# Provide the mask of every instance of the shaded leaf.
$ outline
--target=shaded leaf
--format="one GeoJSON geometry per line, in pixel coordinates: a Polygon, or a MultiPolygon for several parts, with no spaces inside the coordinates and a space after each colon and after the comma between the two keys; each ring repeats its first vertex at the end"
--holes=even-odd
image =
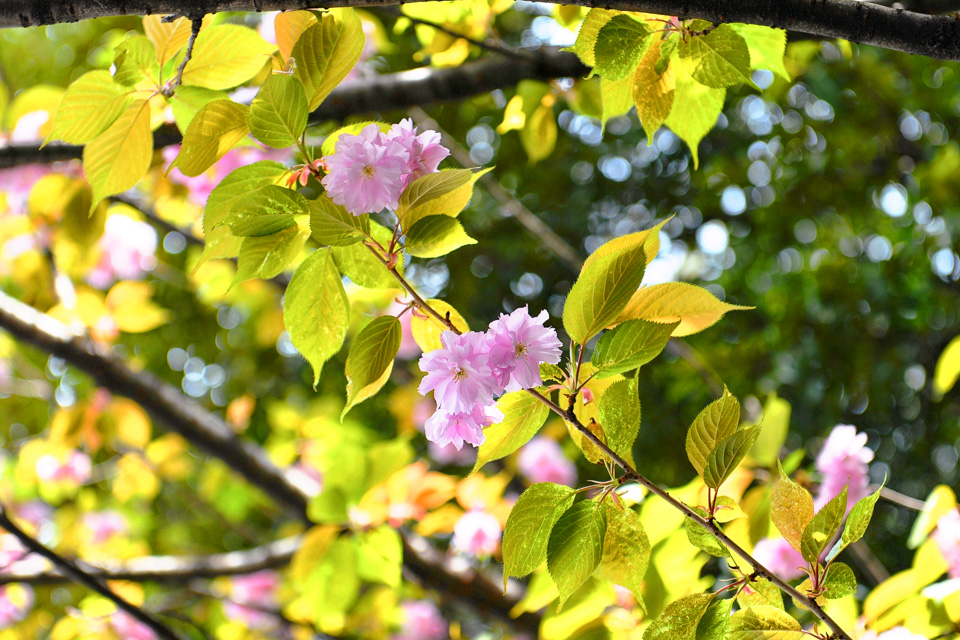
{"type": "Polygon", "coordinates": [[[649,362],[661,353],[675,328],[680,323],[662,324],[637,319],[627,321],[604,333],[597,343],[590,361],[598,368],[598,377],[604,377],[618,373],[623,373],[639,367],[649,362]]]}
{"type": "Polygon", "coordinates": [[[250,131],[258,140],[273,148],[284,148],[295,145],[302,135],[306,127],[308,114],[307,101],[302,85],[294,76],[280,73],[270,73],[250,106],[247,120],[250,131]]]}
{"type": "Polygon", "coordinates": [[[686,451],[688,458],[698,473],[703,476],[709,457],[719,443],[736,433],[740,419],[740,406],[738,401],[725,387],[723,396],[703,409],[688,429],[686,440],[686,451]]]}
{"type": "Polygon", "coordinates": [[[626,14],[621,14],[613,17],[600,28],[594,47],[594,72],[610,80],[616,81],[622,80],[632,74],[649,43],[649,37],[653,33],[647,25],[626,14]]]}
{"type": "Polygon", "coordinates": [[[392,315],[385,315],[374,319],[353,339],[347,359],[345,374],[347,378],[347,402],[341,414],[341,421],[352,407],[375,394],[382,387],[392,370],[394,360],[399,349],[402,336],[400,321],[392,315]]]}
{"type": "Polygon", "coordinates": [[[596,502],[587,500],[575,504],[560,516],[552,528],[547,549],[547,563],[550,574],[559,591],[558,611],[562,610],[563,604],[591,575],[601,562],[605,529],[605,519],[598,511],[596,502]]]}
{"type": "Polygon", "coordinates": [[[630,509],[621,509],[614,505],[611,500],[605,500],[602,507],[606,521],[601,562],[601,569],[605,578],[630,590],[634,595],[638,602],[643,602],[643,585],[651,553],[650,543],[637,513],[630,509]]]}
{"type": "Polygon", "coordinates": [[[847,487],[817,512],[804,529],[801,541],[801,553],[807,561],[813,563],[818,562],[820,556],[828,547],[834,535],[838,532],[846,511],[847,493],[847,487]]]}
{"type": "Polygon", "coordinates": [[[466,245],[476,244],[476,240],[467,235],[459,221],[445,215],[432,215],[418,220],[407,232],[404,246],[404,250],[412,256],[423,258],[434,258],[444,256],[456,249],[466,245]]]}
{"type": "Polygon", "coordinates": [[[547,560],[547,549],[551,531],[557,521],[567,510],[573,502],[575,495],[572,488],[550,483],[539,483],[532,486],[523,492],[511,510],[504,530],[502,546],[505,582],[507,577],[524,577],[538,568],[547,560]]]}

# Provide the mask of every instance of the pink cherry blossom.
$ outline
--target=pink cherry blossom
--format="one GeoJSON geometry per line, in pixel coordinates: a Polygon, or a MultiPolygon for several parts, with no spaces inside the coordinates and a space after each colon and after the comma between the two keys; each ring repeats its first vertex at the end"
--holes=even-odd
{"type": "Polygon", "coordinates": [[[395,636],[395,640],[442,640],[448,637],[449,626],[434,603],[426,600],[406,601],[402,603],[402,611],[404,620],[401,633],[395,636]]]}
{"type": "Polygon", "coordinates": [[[476,405],[489,405],[493,403],[493,396],[498,391],[496,381],[488,362],[487,339],[484,333],[470,332],[460,335],[450,331],[444,331],[441,335],[442,348],[424,354],[419,361],[420,369],[427,374],[420,383],[419,390],[422,395],[432,390],[439,409],[449,414],[474,413],[476,405]]]}
{"type": "Polygon", "coordinates": [[[406,188],[410,182],[426,174],[436,172],[440,162],[449,155],[450,151],[441,145],[441,136],[438,132],[429,130],[417,136],[417,127],[413,125],[412,120],[408,118],[392,126],[391,130],[385,135],[385,140],[398,142],[408,153],[408,166],[409,172],[403,177],[403,187],[406,188]]]}
{"type": "Polygon", "coordinates": [[[804,575],[801,568],[807,564],[800,553],[791,547],[789,543],[783,538],[766,538],[761,540],[756,544],[753,555],[760,563],[785,580],[793,580],[804,575]]]}
{"type": "Polygon", "coordinates": [[[0,585],[0,630],[13,626],[23,620],[32,608],[34,603],[34,594],[30,585],[19,584],[0,585]]]}
{"type": "Polygon", "coordinates": [[[117,611],[110,616],[110,623],[117,635],[125,640],[156,640],[156,636],[152,630],[144,624],[140,622],[124,611],[117,611]]]}
{"type": "Polygon", "coordinates": [[[92,535],[92,542],[95,544],[100,544],[109,540],[114,536],[128,531],[128,524],[126,518],[119,512],[112,510],[105,510],[103,511],[86,513],[83,518],[84,525],[89,529],[92,535]]]}
{"type": "Polygon", "coordinates": [[[155,230],[148,224],[120,214],[113,214],[107,218],[103,235],[98,243],[102,253],[100,261],[88,275],[87,280],[96,288],[106,288],[117,280],[141,279],[145,272],[152,270],[156,265],[155,253],[158,246],[158,239],[155,230]]]}
{"type": "Polygon", "coordinates": [[[428,440],[440,446],[451,444],[459,451],[462,447],[464,442],[479,446],[485,441],[484,428],[492,424],[498,423],[504,419],[504,414],[494,404],[484,405],[478,403],[469,411],[465,412],[449,413],[442,409],[437,410],[425,423],[425,434],[428,440]]]}
{"type": "Polygon", "coordinates": [[[557,364],[560,360],[562,346],[554,329],[545,327],[544,323],[550,316],[545,309],[535,319],[530,316],[527,305],[507,315],[501,314],[500,318],[490,324],[490,364],[493,368],[501,385],[509,392],[536,387],[542,383],[539,371],[539,363],[557,364]]]}
{"type": "Polygon", "coordinates": [[[572,486],[576,483],[577,475],[575,464],[565,456],[561,447],[555,440],[544,436],[537,436],[528,442],[520,451],[518,458],[518,468],[521,474],[532,483],[539,483],[548,482],[572,486]]]}
{"type": "Polygon", "coordinates": [[[43,481],[60,482],[79,485],[85,483],[90,477],[92,470],[92,465],[90,457],[81,451],[75,450],[62,457],[58,457],[51,454],[44,455],[37,459],[35,470],[38,478],[43,481]]]}
{"type": "Polygon", "coordinates": [[[473,510],[464,514],[457,522],[454,529],[454,534],[451,545],[454,550],[480,557],[486,557],[494,554],[498,550],[502,533],[499,522],[495,516],[482,510],[473,510]]]}
{"type": "Polygon", "coordinates": [[[277,607],[276,592],[280,582],[279,576],[273,571],[266,570],[247,575],[237,576],[231,579],[230,595],[231,599],[224,602],[223,606],[225,615],[230,619],[242,622],[251,628],[266,630],[274,628],[278,621],[277,617],[260,609],[277,607]]]}
{"type": "Polygon", "coordinates": [[[895,626],[879,634],[875,632],[868,632],[861,636],[861,640],[870,640],[871,636],[877,640],[927,640],[926,636],[914,633],[905,627],[901,626],[895,626]]]}
{"type": "Polygon", "coordinates": [[[948,573],[951,578],[960,578],[960,510],[953,509],[939,518],[933,537],[948,564],[948,573]]]}
{"type": "Polygon", "coordinates": [[[28,554],[28,550],[24,547],[16,537],[11,534],[0,534],[0,572],[9,569],[15,563],[22,559],[28,554]]]}
{"type": "Polygon", "coordinates": [[[814,504],[818,510],[842,491],[844,486],[848,485],[847,510],[851,509],[854,504],[868,494],[869,474],[868,463],[873,460],[874,452],[866,446],[867,438],[866,433],[858,433],[855,426],[848,425],[838,425],[833,428],[816,459],[816,468],[823,476],[814,504]]]}
{"type": "Polygon", "coordinates": [[[409,154],[397,140],[385,140],[377,124],[372,123],[363,128],[358,135],[342,134],[337,140],[334,154],[323,157],[328,173],[321,181],[329,196],[334,203],[344,206],[353,215],[377,212],[385,208],[396,209],[404,186],[403,178],[408,172],[409,154]]]}

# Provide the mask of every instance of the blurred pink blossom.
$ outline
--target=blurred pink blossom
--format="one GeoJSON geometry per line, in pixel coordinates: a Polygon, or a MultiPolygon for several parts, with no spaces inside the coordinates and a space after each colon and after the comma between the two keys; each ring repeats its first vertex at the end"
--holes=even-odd
{"type": "Polygon", "coordinates": [[[9,141],[12,143],[26,143],[37,142],[41,140],[40,129],[50,120],[50,113],[44,110],[38,110],[21,115],[15,125],[13,130],[10,134],[9,141]]]}
{"type": "Polygon", "coordinates": [[[960,578],[960,510],[954,508],[939,518],[933,537],[948,564],[948,575],[952,578],[960,578]]]}
{"type": "Polygon", "coordinates": [[[90,457],[85,452],[74,450],[61,458],[49,454],[41,456],[36,463],[36,474],[40,480],[45,481],[60,482],[79,485],[84,483],[90,478],[92,470],[92,463],[90,457]]]}
{"type": "Polygon", "coordinates": [[[927,640],[926,636],[914,633],[905,627],[901,626],[896,626],[878,634],[874,631],[868,631],[861,636],[859,640],[927,640]]]}
{"type": "Polygon", "coordinates": [[[868,494],[869,472],[868,463],[873,460],[874,452],[866,446],[867,434],[857,432],[856,427],[849,425],[837,425],[832,430],[816,459],[816,468],[823,476],[814,504],[818,510],[842,491],[844,486],[848,484],[847,510],[851,509],[853,505],[868,494]]]}
{"type": "Polygon", "coordinates": [[[158,246],[158,238],[155,230],[148,224],[120,214],[113,214],[108,217],[105,224],[104,233],[99,242],[102,254],[99,262],[87,276],[88,281],[95,287],[103,289],[118,280],[141,279],[144,273],[153,269],[156,265],[155,253],[158,246]]]}
{"type": "Polygon", "coordinates": [[[156,640],[156,637],[152,630],[144,624],[140,622],[124,611],[117,611],[110,616],[110,623],[117,635],[124,640],[156,640]]]}
{"type": "Polygon", "coordinates": [[[19,583],[8,585],[0,585],[0,630],[5,629],[23,620],[32,608],[34,603],[34,594],[32,589],[29,585],[19,583]]]}
{"type": "Polygon", "coordinates": [[[451,547],[458,552],[471,554],[477,557],[486,557],[494,554],[498,549],[502,533],[499,522],[493,515],[482,510],[473,510],[464,514],[456,523],[451,547]]]}
{"type": "Polygon", "coordinates": [[[427,600],[406,601],[401,604],[404,620],[400,634],[394,637],[394,640],[442,640],[448,637],[449,626],[434,603],[427,600]]]}
{"type": "Polygon", "coordinates": [[[0,572],[7,570],[14,564],[23,558],[28,552],[16,537],[11,534],[0,534],[0,572]]]}
{"type": "Polygon", "coordinates": [[[107,541],[115,535],[127,532],[129,527],[126,519],[120,512],[113,510],[102,510],[104,511],[90,512],[84,514],[83,520],[84,524],[90,531],[92,535],[92,542],[95,544],[100,544],[107,541]]]}
{"type": "Polygon", "coordinates": [[[780,538],[767,538],[759,540],[755,547],[753,555],[764,566],[785,580],[792,580],[800,577],[804,574],[801,568],[807,564],[800,553],[791,547],[787,540],[780,538]]]}
{"type": "Polygon", "coordinates": [[[555,440],[545,436],[537,436],[528,442],[520,451],[518,458],[518,468],[521,474],[532,483],[550,482],[570,486],[576,484],[577,476],[575,464],[565,456],[561,447],[555,440]]]}
{"type": "Polygon", "coordinates": [[[29,164],[18,167],[0,170],[0,190],[4,195],[7,206],[7,214],[26,214],[28,195],[34,184],[42,177],[52,172],[50,165],[29,164]]]}
{"type": "Polygon", "coordinates": [[[224,612],[228,619],[242,622],[251,628],[266,630],[275,627],[278,621],[277,617],[260,609],[277,607],[276,591],[281,581],[275,571],[266,570],[251,574],[236,576],[231,579],[230,600],[224,602],[224,612]]]}

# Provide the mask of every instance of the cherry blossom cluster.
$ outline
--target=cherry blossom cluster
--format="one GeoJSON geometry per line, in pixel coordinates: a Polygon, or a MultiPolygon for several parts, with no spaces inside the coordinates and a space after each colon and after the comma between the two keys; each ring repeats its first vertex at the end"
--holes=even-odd
{"type": "Polygon", "coordinates": [[[543,326],[549,314],[544,310],[534,319],[525,306],[490,323],[487,332],[469,332],[459,335],[451,331],[441,333],[442,348],[426,353],[419,361],[420,369],[426,374],[419,386],[420,393],[424,395],[433,390],[438,409],[425,423],[426,438],[442,446],[451,443],[459,450],[465,442],[478,446],[484,442],[483,428],[503,420],[504,416],[495,403],[495,398],[503,393],[533,388],[543,383],[538,370],[541,363],[558,364],[561,353],[561,344],[554,329],[543,326]]]}
{"type": "Polygon", "coordinates": [[[451,152],[440,144],[440,134],[430,130],[418,134],[410,119],[405,119],[384,133],[376,123],[367,124],[357,135],[343,134],[338,137],[334,153],[323,158],[322,163],[328,173],[321,181],[333,203],[344,206],[353,216],[378,212],[385,208],[396,210],[403,190],[414,180],[426,174],[436,172],[439,164],[451,152]]]}

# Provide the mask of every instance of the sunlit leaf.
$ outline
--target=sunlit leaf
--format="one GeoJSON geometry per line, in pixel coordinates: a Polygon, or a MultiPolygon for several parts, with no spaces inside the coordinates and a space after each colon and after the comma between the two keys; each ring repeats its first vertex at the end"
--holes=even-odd
{"type": "MultiPolygon", "coordinates": [[[[441,333],[449,328],[440,322],[437,318],[425,312],[421,312],[411,319],[411,331],[415,341],[424,353],[441,348],[441,333]]],[[[445,301],[436,299],[430,299],[425,302],[444,317],[449,319],[460,332],[469,331],[469,326],[466,321],[458,311],[445,301]]]]}
{"type": "Polygon", "coordinates": [[[720,441],[707,458],[707,462],[703,472],[703,478],[706,485],[715,489],[719,488],[733,472],[747,454],[755,442],[762,428],[759,424],[751,427],[746,427],[732,435],[720,441]]]}
{"type": "Polygon", "coordinates": [[[705,35],[698,35],[684,39],[678,45],[679,57],[694,80],[708,87],[719,89],[744,83],[752,84],[750,72],[750,53],[745,40],[730,25],[721,24],[705,35]]]}
{"type": "Polygon", "coordinates": [[[572,504],[575,496],[572,488],[550,483],[539,483],[532,486],[523,492],[511,510],[504,530],[502,546],[503,552],[505,577],[524,577],[538,568],[547,560],[547,548],[553,526],[572,504]]]}
{"type": "Polygon", "coordinates": [[[440,215],[455,217],[467,206],[472,196],[474,182],[490,169],[479,171],[464,169],[447,169],[425,175],[413,181],[404,191],[400,198],[396,214],[407,231],[418,221],[429,216],[440,215]]]}
{"type": "Polygon", "coordinates": [[[847,487],[844,487],[843,491],[831,500],[818,511],[804,529],[801,541],[801,552],[805,560],[812,563],[817,562],[821,554],[825,551],[832,540],[834,535],[838,532],[846,512],[847,494],[847,487]]]}
{"type": "Polygon", "coordinates": [[[178,18],[172,22],[164,22],[161,15],[149,15],[143,17],[143,27],[145,35],[155,47],[157,62],[161,68],[171,59],[186,45],[191,33],[191,23],[190,19],[183,17],[178,18]]]}
{"type": "Polygon", "coordinates": [[[599,378],[632,370],[648,363],[661,353],[674,330],[679,323],[661,324],[638,319],[627,321],[601,335],[590,361],[597,367],[599,378]]]}
{"type": "Polygon", "coordinates": [[[249,132],[247,121],[248,107],[229,100],[217,100],[204,105],[191,120],[183,139],[179,153],[167,170],[175,166],[186,176],[197,176],[204,172],[245,137],[249,132]]]}
{"type": "Polygon", "coordinates": [[[305,222],[307,214],[307,200],[297,192],[280,186],[267,185],[236,199],[220,224],[229,226],[233,235],[240,237],[270,235],[305,222]]]}
{"type": "Polygon", "coordinates": [[[317,23],[306,28],[300,35],[290,54],[297,60],[296,77],[303,83],[310,110],[315,109],[343,79],[358,62],[364,43],[364,36],[360,20],[354,10],[347,8],[324,13],[317,23]]]}
{"type": "Polygon", "coordinates": [[[361,216],[352,216],[343,206],[333,203],[326,194],[308,202],[312,238],[322,245],[345,246],[361,241],[366,233],[370,232],[369,216],[365,214],[361,216]]]}
{"type": "Polygon", "coordinates": [[[651,29],[644,23],[626,14],[621,14],[613,17],[600,28],[594,48],[594,72],[610,80],[616,81],[622,80],[632,74],[650,42],[651,29]]]}
{"type": "Polygon", "coordinates": [[[740,408],[739,401],[725,387],[723,396],[709,405],[700,412],[688,430],[686,440],[686,451],[688,459],[702,477],[711,454],[720,442],[735,434],[738,428],[740,419],[740,408]]]}
{"type": "Polygon", "coordinates": [[[393,363],[400,346],[402,332],[400,322],[396,317],[388,315],[374,319],[353,339],[347,359],[345,374],[347,378],[347,402],[341,414],[341,421],[353,406],[373,396],[384,384],[392,371],[393,363]]]}
{"type": "Polygon", "coordinates": [[[127,107],[120,117],[101,134],[86,145],[83,151],[83,166],[85,174],[93,189],[95,203],[107,196],[121,193],[133,187],[146,172],[150,165],[153,149],[153,139],[150,128],[150,110],[148,100],[137,100],[127,107]]]}
{"type": "Polygon", "coordinates": [[[247,120],[250,131],[258,140],[271,147],[284,148],[295,145],[303,134],[306,127],[308,114],[307,101],[302,85],[294,76],[279,73],[270,73],[250,106],[247,120]]]}
{"type": "Polygon", "coordinates": [[[132,100],[131,90],[116,83],[107,71],[95,70],[83,75],[72,83],[65,92],[56,113],[48,140],[57,139],[70,144],[85,144],[97,136],[118,119],[132,100]]]}
{"type": "Polygon", "coordinates": [[[477,458],[473,471],[475,472],[488,462],[503,458],[513,453],[529,441],[541,429],[549,414],[549,408],[532,395],[523,390],[505,394],[498,399],[497,408],[504,413],[504,420],[484,429],[485,441],[478,449],[477,458]]]}
{"type": "Polygon", "coordinates": [[[605,500],[602,507],[606,522],[601,563],[601,570],[605,578],[631,590],[638,602],[643,603],[643,586],[651,552],[650,542],[636,512],[630,509],[621,509],[614,505],[611,500],[605,500]]]}
{"type": "Polygon", "coordinates": [[[712,326],[728,311],[752,309],[751,307],[730,304],[719,300],[707,290],[691,284],[680,282],[672,282],[645,287],[635,292],[620,314],[611,324],[617,324],[630,319],[642,319],[659,323],[672,323],[679,322],[672,335],[676,337],[691,335],[712,326]]]}
{"type": "Polygon", "coordinates": [[[952,389],[960,376],[960,335],[951,341],[944,350],[939,357],[934,371],[933,388],[935,396],[941,397],[952,389]]]}
{"type": "Polygon", "coordinates": [[[159,84],[160,69],[157,60],[154,45],[143,35],[134,35],[117,45],[114,61],[115,72],[113,77],[116,82],[122,85],[132,86],[149,79],[155,85],[159,84]]]}
{"type": "Polygon", "coordinates": [[[774,483],[771,490],[771,519],[778,530],[794,549],[801,552],[801,540],[805,529],[814,516],[814,505],[812,497],[808,491],[783,474],[781,469],[779,477],[774,483]]]}
{"type": "Polygon", "coordinates": [[[248,81],[264,67],[275,47],[269,44],[254,30],[237,24],[221,24],[205,28],[197,37],[191,58],[184,68],[182,79],[183,85],[192,85],[221,90],[233,88],[248,81]]]}
{"type": "Polygon", "coordinates": [[[548,569],[560,593],[558,610],[562,610],[563,604],[591,575],[601,562],[606,525],[604,517],[598,511],[596,502],[589,500],[577,503],[561,515],[552,528],[547,549],[547,559],[548,569]]]}
{"type": "Polygon", "coordinates": [[[696,633],[699,623],[716,594],[712,593],[700,593],[683,597],[669,604],[657,619],[650,624],[643,634],[643,640],[696,640],[696,633]]]}
{"type": "Polygon", "coordinates": [[[728,624],[727,638],[731,640],[797,640],[803,637],[803,633],[800,623],[781,609],[767,605],[755,605],[739,611],[733,614],[728,624]]]}
{"type": "Polygon", "coordinates": [[[407,231],[404,250],[412,256],[423,258],[434,258],[444,256],[458,248],[477,243],[467,234],[458,220],[444,215],[432,215],[419,220],[407,231]]]}

